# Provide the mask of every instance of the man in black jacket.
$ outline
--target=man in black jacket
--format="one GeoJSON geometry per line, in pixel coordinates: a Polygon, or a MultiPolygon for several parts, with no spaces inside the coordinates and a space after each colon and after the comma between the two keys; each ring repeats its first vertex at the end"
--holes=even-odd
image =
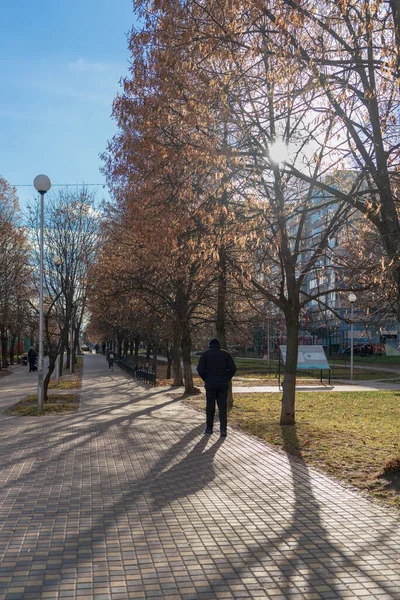
{"type": "Polygon", "coordinates": [[[31,347],[28,352],[29,370],[29,372],[34,371],[38,370],[37,369],[36,367],[37,355],[33,347],[31,347]]]}
{"type": "Polygon", "coordinates": [[[220,422],[220,430],[221,436],[225,437],[227,430],[227,399],[229,383],[237,369],[232,357],[226,350],[221,349],[219,339],[212,339],[209,343],[209,349],[201,355],[197,368],[198,373],[205,383],[207,405],[206,409],[207,423],[205,433],[212,435],[215,412],[215,401],[218,405],[220,422]]]}

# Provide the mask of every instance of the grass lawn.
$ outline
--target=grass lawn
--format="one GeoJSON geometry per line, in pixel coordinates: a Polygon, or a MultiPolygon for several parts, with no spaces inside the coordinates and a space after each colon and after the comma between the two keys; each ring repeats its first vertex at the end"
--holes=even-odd
{"type": "MultiPolygon", "coordinates": [[[[400,367],[400,356],[372,355],[370,356],[362,357],[358,355],[354,355],[354,362],[366,365],[377,366],[387,366],[393,368],[400,367]]],[[[348,363],[350,360],[350,355],[347,358],[348,363]]]]}
{"type": "MultiPolygon", "coordinates": [[[[395,373],[391,373],[387,371],[382,370],[378,370],[358,369],[356,364],[354,366],[353,372],[354,376],[354,380],[377,380],[382,379],[391,380],[398,379],[399,375],[395,373]]],[[[344,379],[350,379],[350,362],[347,366],[341,365],[333,365],[331,372],[331,380],[344,379]]],[[[384,365],[380,365],[381,369],[384,365]]]]}
{"type": "MultiPolygon", "coordinates": [[[[400,392],[392,391],[358,392],[298,392],[296,396],[296,427],[279,427],[281,395],[276,393],[250,394],[235,393],[234,398],[235,405],[229,417],[229,422],[254,435],[302,459],[308,464],[316,467],[381,499],[400,508],[400,392]]],[[[192,405],[205,409],[205,397],[194,396],[187,401],[192,405]]]]}
{"type": "Polygon", "coordinates": [[[43,412],[38,412],[38,399],[37,395],[32,395],[17,403],[8,409],[4,414],[19,416],[40,416],[52,414],[57,414],[75,411],[77,410],[79,405],[77,397],[75,394],[70,394],[66,395],[49,395],[47,401],[44,402],[44,408],[43,412]]]}
{"type": "MultiPolygon", "coordinates": [[[[270,366],[266,360],[258,359],[254,359],[236,358],[237,372],[234,381],[234,385],[273,385],[278,383],[278,362],[271,360],[270,366]],[[238,381],[238,378],[248,379],[252,379],[255,381],[243,382],[238,381]]],[[[398,374],[385,371],[375,370],[359,369],[355,366],[353,372],[355,381],[385,379],[390,380],[399,378],[398,374]]],[[[331,380],[350,379],[350,361],[345,362],[342,360],[331,363],[331,380]]],[[[320,371],[297,371],[297,380],[306,384],[320,383],[320,371]]],[[[395,368],[396,364],[390,363],[387,365],[380,363],[377,367],[383,368],[385,366],[395,368]]],[[[325,382],[328,378],[328,372],[323,370],[323,379],[325,382]]],[[[198,365],[198,357],[192,357],[192,364],[198,365]]],[[[281,364],[281,382],[284,375],[284,368],[281,364]]],[[[397,362],[400,371],[400,364],[398,360],[397,362]]],[[[393,358],[391,357],[378,357],[381,358],[393,358]]]]}
{"type": "MultiPolygon", "coordinates": [[[[278,366],[277,361],[271,361],[269,366],[266,360],[258,359],[249,359],[237,358],[235,361],[238,369],[236,375],[237,377],[250,378],[256,377],[266,381],[277,380],[278,366]]],[[[379,371],[363,369],[358,369],[355,364],[354,371],[354,380],[369,380],[398,378],[398,374],[385,371],[379,371]]],[[[346,365],[343,361],[328,361],[331,365],[331,379],[350,379],[350,360],[346,361],[346,365]]],[[[306,372],[297,371],[297,378],[310,380],[314,374],[314,379],[319,381],[320,371],[306,372]]],[[[385,363],[381,362],[374,367],[382,368],[386,366],[390,368],[396,368],[396,362],[385,363]]],[[[364,365],[363,358],[357,363],[361,366],[373,366],[373,364],[367,361],[364,365]]],[[[323,378],[327,379],[328,375],[327,371],[323,371],[323,378]]],[[[284,368],[281,364],[281,380],[283,377],[284,368]]],[[[397,364],[400,371],[400,361],[397,359],[397,364]]],[[[378,357],[381,358],[393,358],[391,357],[378,357]]]]}

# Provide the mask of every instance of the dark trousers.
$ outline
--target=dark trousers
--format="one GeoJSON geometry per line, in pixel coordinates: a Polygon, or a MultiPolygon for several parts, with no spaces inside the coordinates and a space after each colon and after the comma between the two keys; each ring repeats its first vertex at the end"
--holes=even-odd
{"type": "Polygon", "coordinates": [[[227,404],[228,388],[223,388],[221,389],[216,389],[206,390],[206,398],[207,402],[206,409],[207,429],[213,429],[214,420],[215,412],[215,403],[217,402],[219,411],[220,425],[220,431],[226,432],[227,428],[227,404]]]}

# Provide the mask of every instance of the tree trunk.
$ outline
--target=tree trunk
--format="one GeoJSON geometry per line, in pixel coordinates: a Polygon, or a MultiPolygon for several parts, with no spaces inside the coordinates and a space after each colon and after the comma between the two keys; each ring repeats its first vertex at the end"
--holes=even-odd
{"type": "Polygon", "coordinates": [[[80,324],[75,328],[74,337],[74,345],[75,363],[76,361],[76,356],[80,351],[80,346],[79,335],[81,328],[81,324],[80,324]]]}
{"type": "Polygon", "coordinates": [[[183,378],[181,361],[180,350],[180,337],[179,333],[175,333],[173,343],[172,353],[173,369],[174,380],[173,383],[174,386],[179,386],[179,387],[183,385],[183,378]]]}
{"type": "Polygon", "coordinates": [[[397,321],[400,322],[400,267],[397,267],[393,272],[393,277],[395,282],[396,292],[396,311],[397,321]]]}
{"type": "Polygon", "coordinates": [[[140,337],[135,337],[134,340],[134,363],[137,367],[139,365],[138,360],[140,337]]]}
{"type": "Polygon", "coordinates": [[[123,336],[122,332],[118,331],[117,336],[117,350],[116,354],[121,357],[123,353],[123,336]]]}
{"type": "MultiPolygon", "coordinates": [[[[227,266],[225,248],[221,247],[219,251],[218,276],[218,292],[217,301],[216,324],[216,335],[220,342],[222,348],[227,350],[226,323],[226,310],[227,288],[227,266]]],[[[227,405],[228,410],[233,409],[233,403],[232,382],[229,382],[227,405]]]]}
{"type": "Polygon", "coordinates": [[[155,374],[157,371],[157,364],[158,348],[158,344],[156,341],[153,345],[152,365],[152,370],[155,374]]]}
{"type": "Polygon", "coordinates": [[[7,368],[8,366],[8,339],[7,335],[3,333],[1,337],[1,341],[2,361],[2,368],[7,368]]]}
{"type": "Polygon", "coordinates": [[[181,343],[183,366],[185,393],[186,394],[191,394],[195,392],[195,388],[193,382],[193,377],[191,359],[191,337],[190,333],[189,324],[185,323],[183,327],[181,343]]]}
{"type": "Polygon", "coordinates": [[[75,372],[76,354],[75,348],[76,348],[75,344],[75,340],[72,340],[71,349],[71,357],[70,355],[71,367],[70,372],[73,373],[75,372]]]}
{"type": "Polygon", "coordinates": [[[63,373],[64,358],[65,348],[65,344],[63,341],[61,344],[60,351],[60,355],[59,353],[60,358],[59,363],[59,376],[61,377],[63,373]]]}
{"type": "Polygon", "coordinates": [[[56,360],[57,357],[50,354],[49,357],[49,361],[48,370],[46,375],[43,381],[43,394],[44,402],[46,402],[48,398],[48,387],[51,377],[52,374],[55,368],[56,360]]]}
{"type": "Polygon", "coordinates": [[[147,366],[148,365],[150,361],[151,348],[151,344],[149,343],[147,343],[146,348],[146,356],[145,361],[147,366]]]}
{"type": "Polygon", "coordinates": [[[172,366],[172,356],[169,342],[167,339],[166,348],[167,366],[166,379],[170,379],[171,378],[172,366]]]}
{"type": "Polygon", "coordinates": [[[298,352],[299,314],[293,311],[285,315],[287,332],[287,340],[286,357],[284,378],[282,387],[283,389],[280,425],[295,425],[295,393],[298,352]]]}
{"type": "Polygon", "coordinates": [[[14,364],[15,348],[15,344],[16,340],[15,336],[13,337],[12,338],[10,348],[10,364],[12,365],[14,364]]]}
{"type": "Polygon", "coordinates": [[[68,339],[68,341],[66,345],[66,369],[68,370],[70,369],[71,351],[71,345],[68,339]]]}

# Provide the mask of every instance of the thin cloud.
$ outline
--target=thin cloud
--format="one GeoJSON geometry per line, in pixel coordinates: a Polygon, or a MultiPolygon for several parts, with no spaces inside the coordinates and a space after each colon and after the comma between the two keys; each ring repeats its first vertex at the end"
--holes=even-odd
{"type": "Polygon", "coordinates": [[[110,63],[104,62],[91,62],[83,58],[80,58],[70,63],[69,62],[68,67],[71,71],[85,73],[103,73],[112,70],[116,67],[110,63]]]}

